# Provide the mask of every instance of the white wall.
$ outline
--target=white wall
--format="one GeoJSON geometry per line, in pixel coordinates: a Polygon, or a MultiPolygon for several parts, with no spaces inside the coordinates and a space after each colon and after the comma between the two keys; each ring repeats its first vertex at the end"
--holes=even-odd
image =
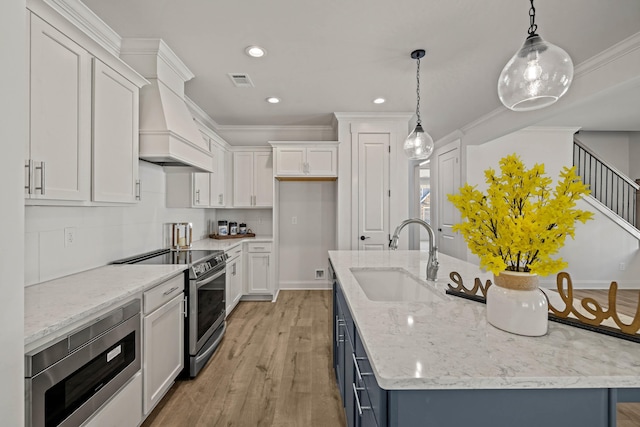
{"type": "Polygon", "coordinates": [[[576,138],[599,156],[600,159],[617,169],[624,174],[629,176],[630,166],[630,144],[628,132],[608,132],[580,131],[576,138]]]}
{"type": "MultiPolygon", "coordinates": [[[[575,288],[608,288],[611,281],[616,279],[621,287],[632,288],[640,288],[640,282],[637,278],[640,272],[640,253],[637,240],[586,202],[579,200],[577,208],[594,212],[596,218],[584,224],[576,224],[575,240],[568,237],[558,255],[570,264],[566,271],[571,274],[575,288]],[[625,271],[620,270],[620,263],[624,263],[625,271]]],[[[466,155],[473,161],[467,161],[467,181],[481,190],[487,189],[484,180],[484,170],[490,167],[499,170],[498,161],[507,154],[517,153],[529,168],[535,163],[544,163],[547,175],[556,180],[562,167],[572,165],[573,129],[559,129],[527,128],[479,146],[468,146],[466,155]]],[[[544,286],[555,287],[555,276],[540,280],[544,286]]],[[[477,262],[477,258],[469,253],[468,258],[471,262],[477,262]]]]}
{"type": "Polygon", "coordinates": [[[328,273],[327,251],[336,249],[335,229],[336,225],[336,200],[337,186],[336,182],[279,182],[279,189],[279,281],[281,289],[295,289],[326,288],[330,286],[330,282],[326,280],[328,273]],[[324,280],[315,280],[315,269],[324,269],[324,280]],[[297,224],[292,224],[292,217],[296,217],[297,224]]]}
{"type": "Polygon", "coordinates": [[[2,293],[2,301],[0,305],[0,323],[3,327],[0,337],[0,376],[2,383],[0,390],[0,424],[8,426],[20,426],[24,424],[24,328],[23,324],[24,312],[23,274],[24,214],[23,186],[24,182],[24,145],[27,138],[27,80],[26,55],[25,0],[12,0],[3,2],[0,18],[0,54],[3,58],[0,70],[0,92],[2,96],[0,103],[0,115],[2,122],[0,129],[0,143],[2,147],[2,166],[0,170],[0,220],[3,225],[2,239],[4,244],[0,261],[0,285],[2,293]]]}
{"type": "Polygon", "coordinates": [[[193,226],[193,236],[195,240],[208,236],[209,222],[215,215],[213,210],[197,209],[170,209],[165,207],[165,173],[162,167],[140,160],[140,177],[142,181],[142,201],[132,206],[89,207],[29,206],[25,208],[25,285],[33,284],[104,265],[121,258],[165,247],[170,244],[169,222],[191,222],[193,226]],[[75,241],[73,245],[64,247],[64,230],[69,227],[75,228],[75,241]]]}

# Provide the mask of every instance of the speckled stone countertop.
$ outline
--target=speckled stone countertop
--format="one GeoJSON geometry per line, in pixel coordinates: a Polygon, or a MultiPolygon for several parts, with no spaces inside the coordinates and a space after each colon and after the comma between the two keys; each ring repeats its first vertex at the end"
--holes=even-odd
{"type": "Polygon", "coordinates": [[[266,236],[256,235],[258,236],[244,238],[222,239],[220,240],[211,238],[199,240],[192,243],[192,249],[200,250],[204,249],[209,250],[226,250],[245,242],[273,242],[273,236],[266,236]]]}
{"type": "Polygon", "coordinates": [[[25,318],[24,325],[25,347],[48,336],[55,336],[56,332],[72,325],[77,324],[110,307],[116,308],[118,302],[124,301],[136,294],[140,293],[180,274],[186,269],[186,265],[109,265],[34,285],[25,288],[25,318]]]}
{"type": "Polygon", "coordinates": [[[549,321],[549,331],[544,337],[524,337],[501,331],[486,322],[486,305],[445,294],[450,272],[457,271],[468,286],[476,276],[484,280],[492,277],[469,263],[444,255],[439,256],[440,265],[437,282],[423,281],[424,286],[430,291],[423,302],[378,302],[369,300],[351,272],[349,268],[400,268],[424,280],[428,254],[422,251],[330,251],[329,256],[380,386],[388,390],[431,389],[506,389],[593,388],[640,388],[640,344],[627,341],[549,321]]]}

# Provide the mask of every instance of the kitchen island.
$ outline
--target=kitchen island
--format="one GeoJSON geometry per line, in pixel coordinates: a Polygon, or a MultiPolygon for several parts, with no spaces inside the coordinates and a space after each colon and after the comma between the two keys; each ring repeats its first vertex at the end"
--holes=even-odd
{"type": "Polygon", "coordinates": [[[421,281],[425,288],[418,301],[373,301],[368,298],[350,269],[401,269],[424,280],[428,254],[421,251],[329,251],[329,257],[336,279],[334,294],[334,362],[350,425],[407,426],[419,425],[448,426],[616,426],[615,407],[619,394],[632,395],[640,389],[640,346],[635,343],[552,322],[546,335],[541,337],[524,337],[502,331],[487,323],[484,304],[445,294],[450,272],[457,271],[469,286],[477,276],[484,281],[492,277],[469,263],[441,254],[438,281],[421,281]]]}

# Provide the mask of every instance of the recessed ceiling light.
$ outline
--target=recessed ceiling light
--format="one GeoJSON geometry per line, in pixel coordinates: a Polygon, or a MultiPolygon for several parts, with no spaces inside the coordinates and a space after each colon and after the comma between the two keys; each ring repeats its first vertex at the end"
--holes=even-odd
{"type": "Polygon", "coordinates": [[[280,99],[276,97],[269,97],[265,99],[267,102],[272,104],[276,104],[280,102],[280,99]]]}
{"type": "Polygon", "coordinates": [[[374,104],[381,104],[385,103],[386,100],[383,98],[375,98],[373,101],[374,104]]]}
{"type": "Polygon", "coordinates": [[[250,46],[245,49],[246,54],[252,57],[259,58],[265,56],[267,52],[264,48],[257,46],[253,45],[255,46],[250,46]]]}

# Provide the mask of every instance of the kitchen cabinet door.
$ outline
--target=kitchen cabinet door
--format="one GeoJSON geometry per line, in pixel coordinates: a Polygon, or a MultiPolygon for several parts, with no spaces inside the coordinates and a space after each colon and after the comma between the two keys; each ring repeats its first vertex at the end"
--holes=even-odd
{"type": "Polygon", "coordinates": [[[267,207],[273,207],[273,156],[271,152],[256,152],[254,155],[254,206],[267,207]]]}
{"type": "Polygon", "coordinates": [[[138,426],[142,421],[142,375],[139,371],[129,383],[125,386],[103,406],[99,410],[96,414],[82,425],[82,427],[107,427],[138,426]]]}
{"type": "Polygon", "coordinates": [[[144,415],[148,415],[172,385],[174,380],[184,367],[184,328],[183,295],[181,291],[177,296],[144,318],[143,324],[144,338],[143,356],[144,394],[144,415]]]}
{"type": "Polygon", "coordinates": [[[225,164],[227,151],[213,144],[211,146],[211,151],[214,158],[214,172],[210,176],[210,207],[225,207],[227,202],[226,187],[226,166],[225,164]]]}
{"type": "Polygon", "coordinates": [[[192,177],[193,181],[193,192],[192,196],[193,198],[192,202],[194,207],[210,207],[210,176],[213,174],[207,173],[194,173],[192,177]]]}
{"type": "Polygon", "coordinates": [[[307,155],[306,148],[302,147],[280,147],[275,150],[276,152],[277,176],[297,176],[304,175],[306,170],[305,164],[307,155]]]}
{"type": "Polygon", "coordinates": [[[247,281],[248,293],[253,294],[272,294],[271,283],[271,253],[247,253],[247,270],[248,274],[247,281]]]}
{"type": "Polygon", "coordinates": [[[253,206],[253,175],[253,152],[237,152],[233,154],[233,205],[236,207],[248,207],[253,206]]]}
{"type": "MultiPolygon", "coordinates": [[[[243,288],[243,255],[236,256],[228,261],[227,260],[226,281],[226,316],[229,316],[239,301],[242,296],[243,288]]],[[[239,253],[243,252],[240,246],[239,253]]]]}
{"type": "Polygon", "coordinates": [[[307,175],[312,176],[328,176],[332,177],[337,176],[337,147],[309,147],[307,150],[306,163],[307,161],[307,175]]]}
{"type": "Polygon", "coordinates": [[[91,175],[91,56],[88,52],[59,31],[35,15],[31,14],[30,36],[29,115],[30,122],[28,170],[27,190],[28,198],[78,201],[90,199],[91,175]]]}
{"type": "Polygon", "coordinates": [[[138,137],[139,91],[137,86],[97,59],[94,59],[93,82],[93,161],[92,200],[102,202],[118,202],[135,203],[140,197],[138,166],[139,141],[138,137]]]}

